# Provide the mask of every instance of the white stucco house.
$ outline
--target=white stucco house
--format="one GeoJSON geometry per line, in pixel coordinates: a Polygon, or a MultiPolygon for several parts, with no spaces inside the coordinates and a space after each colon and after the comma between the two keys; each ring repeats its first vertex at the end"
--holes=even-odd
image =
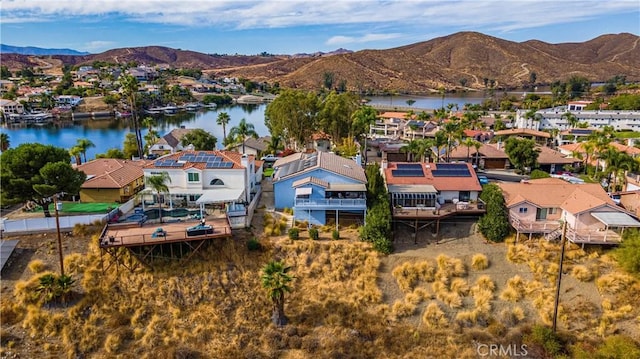
{"type": "Polygon", "coordinates": [[[224,209],[229,219],[232,228],[243,228],[250,225],[252,215],[261,193],[260,183],[262,176],[261,168],[256,168],[255,157],[229,151],[196,151],[188,150],[161,157],[144,167],[144,177],[154,176],[166,172],[171,180],[166,183],[169,189],[169,194],[165,196],[165,202],[171,207],[175,206],[198,207],[204,212],[208,208],[215,208],[224,209]]]}

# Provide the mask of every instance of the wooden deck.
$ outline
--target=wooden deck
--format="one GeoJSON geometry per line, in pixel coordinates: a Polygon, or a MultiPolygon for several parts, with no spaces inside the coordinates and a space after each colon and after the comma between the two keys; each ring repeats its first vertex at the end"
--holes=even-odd
{"type": "Polygon", "coordinates": [[[478,206],[478,202],[474,203],[459,203],[456,204],[448,203],[441,205],[440,209],[436,211],[432,208],[394,208],[393,213],[393,218],[399,220],[436,220],[459,215],[483,215],[486,211],[483,205],[478,206]]]}
{"type": "Polygon", "coordinates": [[[216,218],[214,219],[207,219],[206,224],[213,226],[213,233],[193,236],[194,235],[187,235],[187,228],[200,224],[198,220],[181,222],[145,224],[141,226],[135,223],[129,224],[111,224],[106,226],[101,235],[100,240],[100,245],[102,248],[123,247],[135,247],[139,246],[163,244],[186,242],[207,239],[231,237],[231,227],[227,218],[216,218]],[[154,235],[159,227],[166,233],[162,236],[154,235]]]}
{"type": "Polygon", "coordinates": [[[622,239],[621,235],[616,232],[612,230],[593,230],[575,231],[571,229],[567,229],[567,238],[570,242],[578,244],[590,244],[613,245],[617,245],[621,243],[622,239]]]}

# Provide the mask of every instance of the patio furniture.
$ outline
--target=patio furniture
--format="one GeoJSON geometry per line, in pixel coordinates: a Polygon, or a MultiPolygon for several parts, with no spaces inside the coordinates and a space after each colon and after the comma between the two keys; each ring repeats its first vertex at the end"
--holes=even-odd
{"type": "Polygon", "coordinates": [[[162,230],[164,229],[160,227],[155,230],[156,231],[152,234],[152,238],[165,237],[166,237],[167,234],[166,231],[162,230]]]}

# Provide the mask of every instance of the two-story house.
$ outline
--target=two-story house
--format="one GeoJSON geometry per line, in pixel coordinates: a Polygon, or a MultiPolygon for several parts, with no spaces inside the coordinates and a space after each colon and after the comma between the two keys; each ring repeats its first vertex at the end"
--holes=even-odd
{"type": "Polygon", "coordinates": [[[243,228],[250,225],[250,221],[261,191],[259,185],[262,174],[256,167],[255,157],[229,151],[194,151],[188,150],[161,157],[144,168],[144,176],[148,177],[166,172],[170,178],[166,184],[169,189],[169,193],[164,195],[169,198],[169,206],[178,205],[189,207],[200,207],[202,212],[209,208],[224,208],[231,224],[232,228],[243,228]]]}
{"type": "Polygon", "coordinates": [[[353,160],[327,152],[314,152],[312,153],[296,153],[277,160],[274,165],[273,184],[274,188],[275,208],[279,209],[290,208],[294,209],[294,216],[297,220],[306,221],[311,225],[325,225],[329,219],[335,218],[336,227],[340,218],[352,217],[357,221],[363,223],[366,210],[366,177],[363,168],[353,160]]]}
{"type": "Polygon", "coordinates": [[[470,163],[421,163],[389,162],[383,161],[381,169],[393,209],[392,215],[394,222],[407,224],[415,229],[416,235],[419,228],[423,228],[430,223],[436,223],[435,233],[439,231],[440,219],[458,215],[478,215],[485,212],[484,204],[479,198],[482,187],[473,168],[470,163]],[[422,226],[420,222],[427,223],[422,226]]]}
{"type": "Polygon", "coordinates": [[[80,200],[83,202],[93,202],[110,203],[114,202],[123,203],[127,201],[133,197],[145,187],[143,168],[149,162],[142,160],[104,159],[96,159],[77,166],[77,169],[85,173],[87,178],[80,188],[80,200]]]}
{"type": "Polygon", "coordinates": [[[613,201],[599,184],[573,184],[557,178],[546,178],[514,183],[498,183],[505,199],[505,204],[509,212],[510,221],[519,236],[520,233],[537,234],[543,234],[548,240],[558,239],[562,233],[562,221],[566,221],[567,227],[567,238],[574,243],[615,244],[620,242],[622,229],[630,227],[640,227],[640,223],[621,207],[613,201]]]}

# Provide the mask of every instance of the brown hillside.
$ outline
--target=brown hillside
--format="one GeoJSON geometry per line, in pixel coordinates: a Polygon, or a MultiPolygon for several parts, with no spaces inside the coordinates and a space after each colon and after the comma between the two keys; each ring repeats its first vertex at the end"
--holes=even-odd
{"type": "MultiPolygon", "coordinates": [[[[462,32],[406,46],[384,50],[368,50],[317,57],[214,55],[155,46],[109,50],[101,54],[82,56],[57,56],[49,57],[70,65],[89,64],[96,60],[120,63],[134,61],[141,64],[166,64],[176,67],[197,68],[215,76],[243,77],[260,82],[279,82],[281,86],[316,90],[323,83],[324,73],[334,73],[335,85],[344,80],[350,90],[395,91],[416,93],[433,91],[443,86],[449,89],[461,86],[461,80],[466,79],[466,87],[479,89],[484,88],[485,79],[494,80],[497,88],[512,88],[528,84],[533,71],[536,75],[537,83],[545,84],[575,76],[581,76],[595,82],[607,80],[617,75],[625,75],[628,81],[640,82],[640,37],[628,33],[604,35],[582,43],[551,44],[535,40],[518,43],[501,39],[475,32],[462,32]]],[[[15,70],[27,66],[34,67],[42,65],[30,57],[11,54],[2,54],[2,63],[15,70]]]]}

